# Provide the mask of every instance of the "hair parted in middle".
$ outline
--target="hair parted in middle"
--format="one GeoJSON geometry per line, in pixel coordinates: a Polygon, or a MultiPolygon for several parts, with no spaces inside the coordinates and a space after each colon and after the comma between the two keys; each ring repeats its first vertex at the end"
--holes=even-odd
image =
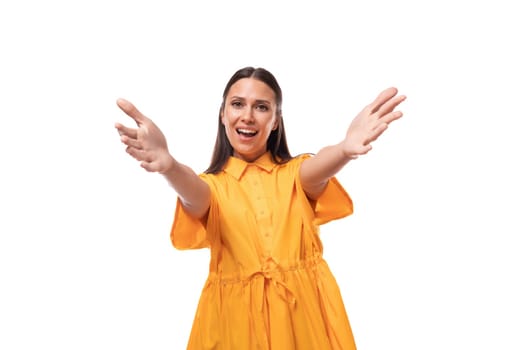
{"type": "Polygon", "coordinates": [[[270,153],[273,161],[278,164],[282,164],[288,162],[292,157],[288,148],[282,115],[282,91],[274,75],[267,70],[263,68],[245,67],[235,72],[226,85],[223,94],[219,114],[217,135],[211,161],[209,166],[205,173],[210,173],[215,174],[221,171],[228,160],[233,154],[233,148],[226,135],[225,128],[221,120],[221,115],[225,107],[225,101],[231,87],[234,84],[239,80],[245,78],[251,78],[256,79],[264,83],[274,91],[276,103],[276,116],[278,120],[278,127],[270,133],[267,143],[267,149],[270,153]]]}

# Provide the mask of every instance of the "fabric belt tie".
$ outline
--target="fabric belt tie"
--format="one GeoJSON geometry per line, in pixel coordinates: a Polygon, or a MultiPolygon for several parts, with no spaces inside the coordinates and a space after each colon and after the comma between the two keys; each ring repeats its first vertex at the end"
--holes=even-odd
{"type": "Polygon", "coordinates": [[[265,288],[267,284],[271,284],[281,299],[291,305],[295,305],[296,299],[293,293],[283,279],[283,272],[280,266],[275,261],[273,258],[269,257],[262,262],[260,270],[252,273],[249,277],[249,279],[259,276],[263,277],[257,291],[259,303],[258,309],[262,311],[264,306],[265,294],[265,288]]]}

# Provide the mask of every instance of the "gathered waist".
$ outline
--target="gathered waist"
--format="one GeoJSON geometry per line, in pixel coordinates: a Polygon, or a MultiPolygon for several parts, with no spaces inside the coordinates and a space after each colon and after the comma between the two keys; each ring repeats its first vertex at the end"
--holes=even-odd
{"type": "Polygon", "coordinates": [[[259,276],[267,279],[271,279],[277,276],[281,279],[284,278],[283,273],[312,269],[316,269],[320,265],[325,264],[325,260],[320,256],[315,256],[308,259],[300,260],[287,264],[282,264],[273,257],[262,257],[260,265],[247,268],[242,268],[237,271],[228,273],[224,271],[210,271],[208,278],[208,283],[230,284],[247,282],[251,279],[259,276]]]}

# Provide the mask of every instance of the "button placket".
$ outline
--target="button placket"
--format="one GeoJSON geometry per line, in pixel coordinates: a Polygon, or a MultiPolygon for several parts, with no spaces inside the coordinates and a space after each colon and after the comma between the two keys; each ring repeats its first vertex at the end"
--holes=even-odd
{"type": "Polygon", "coordinates": [[[265,193],[259,169],[253,169],[254,171],[250,173],[250,177],[249,181],[252,186],[253,210],[254,208],[256,220],[258,224],[259,237],[260,237],[265,251],[270,251],[273,239],[271,217],[271,213],[265,193]]]}

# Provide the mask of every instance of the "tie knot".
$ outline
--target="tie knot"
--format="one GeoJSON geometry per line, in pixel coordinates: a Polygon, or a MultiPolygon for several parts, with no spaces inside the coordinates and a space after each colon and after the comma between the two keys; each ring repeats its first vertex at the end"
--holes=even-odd
{"type": "Polygon", "coordinates": [[[278,271],[278,265],[272,257],[265,257],[263,261],[261,267],[261,271],[265,278],[271,278],[272,273],[278,271]]]}

